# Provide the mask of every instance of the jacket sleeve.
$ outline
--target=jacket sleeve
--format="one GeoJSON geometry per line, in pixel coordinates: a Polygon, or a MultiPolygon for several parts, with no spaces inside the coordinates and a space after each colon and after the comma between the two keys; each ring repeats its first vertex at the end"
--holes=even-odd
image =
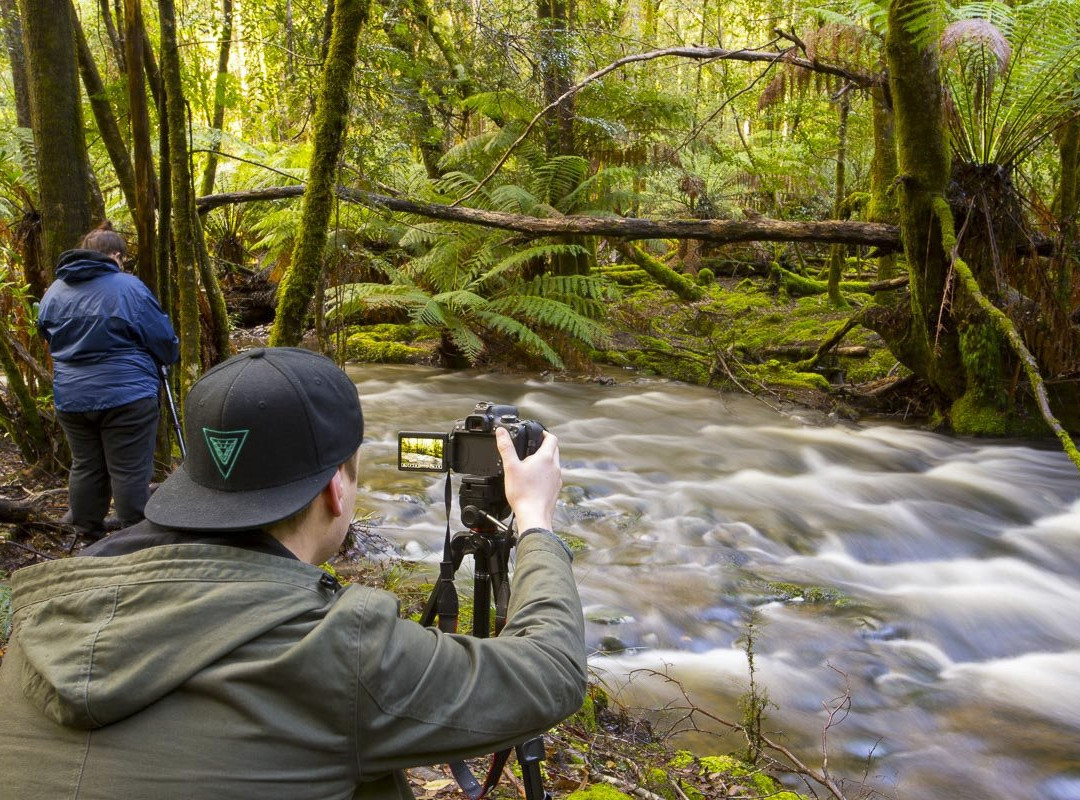
{"type": "Polygon", "coordinates": [[[163,311],[157,299],[141,281],[137,283],[140,287],[137,308],[133,325],[140,344],[148,350],[158,364],[167,365],[175,363],[179,357],[178,339],[168,317],[163,311]]]}
{"type": "Polygon", "coordinates": [[[567,556],[550,537],[533,535],[520,542],[507,623],[500,637],[485,639],[446,633],[399,618],[394,596],[373,590],[361,614],[359,685],[357,695],[357,757],[361,775],[369,775],[423,764],[442,763],[503,749],[543,732],[581,707],[586,686],[586,663],[582,609],[567,556]]]}

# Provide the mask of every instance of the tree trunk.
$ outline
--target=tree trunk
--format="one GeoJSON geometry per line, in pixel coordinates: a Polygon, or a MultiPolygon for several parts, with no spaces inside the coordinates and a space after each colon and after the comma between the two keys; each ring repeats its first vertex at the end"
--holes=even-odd
{"type": "Polygon", "coordinates": [[[934,200],[943,197],[950,174],[937,55],[933,50],[919,47],[913,34],[906,27],[906,18],[919,9],[919,0],[892,0],[889,5],[886,51],[897,141],[898,190],[900,230],[910,274],[910,319],[900,337],[887,342],[894,355],[948,399],[960,398],[964,391],[964,372],[960,357],[957,332],[946,304],[952,293],[947,284],[949,272],[939,224],[934,211],[934,200]]]}
{"type": "Polygon", "coordinates": [[[358,37],[368,11],[368,4],[363,0],[336,0],[331,43],[324,66],[315,122],[315,138],[309,170],[309,182],[303,196],[300,230],[292,255],[292,260],[279,287],[278,306],[270,338],[271,346],[298,345],[306,326],[310,303],[323,272],[323,256],[327,239],[327,225],[330,217],[337,163],[343,141],[347,118],[349,92],[356,60],[358,37]]]}
{"type": "MultiPolygon", "coordinates": [[[[225,111],[225,98],[228,73],[228,67],[232,36],[233,0],[222,0],[222,22],[218,56],[213,113],[211,124],[211,150],[220,150],[225,111]]],[[[218,160],[215,151],[208,154],[201,182],[201,195],[207,195],[212,193],[215,180],[218,160]]]]}
{"type": "Polygon", "coordinates": [[[23,48],[21,21],[13,0],[0,0],[0,20],[3,24],[5,44],[9,59],[15,103],[16,123],[19,128],[31,129],[32,124],[28,80],[23,48]]]}
{"type": "MultiPolygon", "coordinates": [[[[870,199],[867,206],[866,217],[869,222],[895,223],[897,219],[896,204],[892,190],[897,173],[897,159],[892,108],[884,87],[875,87],[870,90],[874,148],[870,170],[870,199]]],[[[894,252],[878,256],[878,281],[888,281],[897,276],[896,259],[894,252]]],[[[895,300],[896,294],[882,290],[875,295],[875,302],[892,304],[895,300]]]]}
{"type": "MultiPolygon", "coordinates": [[[[335,191],[343,200],[429,218],[486,226],[538,236],[571,235],[602,236],[633,240],[670,238],[695,239],[723,244],[754,241],[840,243],[876,247],[888,251],[901,250],[900,231],[895,225],[854,221],[826,221],[820,222],[776,220],[764,217],[744,220],[686,219],[658,220],[624,217],[563,216],[542,218],[433,203],[424,203],[338,186],[335,191]]],[[[258,202],[299,197],[306,194],[303,184],[220,194],[199,198],[196,205],[201,213],[232,203],[258,202]]]]}
{"type": "MultiPolygon", "coordinates": [[[[835,187],[833,219],[841,219],[844,215],[844,208],[846,196],[846,166],[848,121],[850,110],[850,98],[848,92],[844,92],[840,100],[837,140],[837,152],[835,170],[835,187]]],[[[828,282],[828,297],[833,306],[841,306],[846,304],[840,292],[840,284],[846,253],[845,248],[839,244],[833,244],[830,251],[828,282]]]]}
{"type": "MultiPolygon", "coordinates": [[[[112,11],[109,7],[108,0],[99,0],[99,12],[106,30],[106,34],[121,72],[126,72],[126,39],[121,39],[113,19],[112,11]]],[[[118,2],[117,13],[117,19],[120,19],[120,7],[118,2]]]]}
{"type": "Polygon", "coordinates": [[[62,251],[72,248],[94,224],[90,166],[85,143],[77,63],[73,13],[70,0],[21,0],[20,8],[23,25],[24,50],[28,64],[28,75],[43,233],[44,263],[54,264],[62,251]]]}
{"type": "MultiPolygon", "coordinates": [[[[1076,241],[1076,234],[1080,227],[1077,216],[1080,211],[1080,115],[1076,115],[1066,124],[1059,141],[1059,152],[1061,175],[1055,205],[1059,222],[1059,239],[1062,244],[1076,241]]],[[[1076,261],[1062,254],[1057,265],[1057,294],[1061,302],[1071,304],[1074,273],[1076,261]]]]}
{"type": "Polygon", "coordinates": [[[131,159],[107,96],[106,89],[73,7],[72,16],[78,50],[79,69],[95,120],[131,216],[136,219],[138,215],[136,180],[131,159]]]}
{"type": "Polygon", "coordinates": [[[189,166],[186,133],[185,99],[182,93],[180,64],[176,30],[174,0],[159,0],[161,35],[161,70],[168,119],[167,124],[170,168],[172,175],[172,195],[174,240],[177,268],[176,281],[180,347],[179,395],[185,397],[190,387],[198,378],[201,370],[200,351],[200,325],[197,282],[196,223],[193,213],[192,181],[189,166]]]}
{"type": "Polygon", "coordinates": [[[157,244],[155,223],[156,201],[156,179],[151,141],[151,126],[143,72],[144,66],[143,29],[141,0],[124,0],[124,59],[127,81],[127,92],[135,177],[135,207],[134,218],[139,244],[136,274],[161,300],[157,260],[157,244]]]}
{"type": "MultiPolygon", "coordinates": [[[[537,55],[540,66],[544,103],[548,105],[556,101],[572,87],[573,61],[569,38],[570,30],[566,0],[538,0],[537,11],[539,31],[539,50],[537,55]]],[[[545,119],[543,125],[544,138],[548,157],[574,152],[574,105],[572,96],[560,102],[554,112],[554,119],[545,119]]]]}

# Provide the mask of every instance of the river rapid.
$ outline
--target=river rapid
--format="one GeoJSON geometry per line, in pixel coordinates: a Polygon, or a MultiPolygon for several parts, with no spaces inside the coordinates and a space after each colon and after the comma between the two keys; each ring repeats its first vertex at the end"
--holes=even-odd
{"type": "MultiPolygon", "coordinates": [[[[819,769],[826,704],[848,692],[851,710],[826,735],[831,773],[868,784],[886,796],[908,800],[1080,800],[1080,475],[1064,455],[1051,446],[951,438],[893,425],[830,423],[794,411],[779,412],[751,398],[671,382],[620,376],[613,387],[406,367],[349,366],[360,393],[366,421],[358,509],[402,557],[434,564],[440,557],[445,523],[442,475],[400,473],[396,468],[397,430],[447,431],[480,400],[517,405],[523,418],[540,420],[559,437],[565,478],[555,526],[583,544],[573,566],[586,612],[590,666],[613,694],[630,707],[684,706],[683,691],[698,708],[737,722],[748,673],[743,641],[753,618],[756,680],[769,694],[764,729],[819,769]],[[802,598],[787,584],[823,590],[802,598]]],[[[701,754],[745,749],[740,738],[695,733],[683,740],[701,754]]],[[[460,529],[455,486],[453,528],[460,529]]]]}

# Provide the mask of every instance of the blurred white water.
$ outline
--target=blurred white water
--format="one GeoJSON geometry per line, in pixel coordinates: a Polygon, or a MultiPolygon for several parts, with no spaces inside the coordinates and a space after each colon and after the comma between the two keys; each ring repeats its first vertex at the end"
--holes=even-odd
{"type": "MultiPolygon", "coordinates": [[[[916,800],[935,798],[1080,800],[1080,475],[1053,446],[955,439],[895,426],[829,424],[777,412],[751,399],[668,382],[627,380],[614,386],[560,383],[402,367],[353,368],[367,420],[359,513],[372,513],[379,532],[410,558],[437,560],[445,526],[441,476],[399,473],[395,468],[397,429],[446,431],[479,400],[516,404],[524,418],[539,419],[559,436],[565,472],[557,526],[585,544],[574,568],[590,620],[587,631],[594,669],[623,701],[652,709],[682,698],[675,685],[649,673],[674,676],[696,705],[732,720],[738,718],[737,699],[746,689],[746,659],[740,644],[754,612],[758,678],[777,707],[769,709],[768,722],[809,761],[820,760],[823,702],[850,690],[852,711],[829,735],[831,769],[854,779],[864,774],[886,796],[916,800]],[[781,584],[823,588],[825,600],[798,601],[781,584]]],[[[739,740],[696,737],[693,746],[712,751],[740,748],[739,740]]]]}

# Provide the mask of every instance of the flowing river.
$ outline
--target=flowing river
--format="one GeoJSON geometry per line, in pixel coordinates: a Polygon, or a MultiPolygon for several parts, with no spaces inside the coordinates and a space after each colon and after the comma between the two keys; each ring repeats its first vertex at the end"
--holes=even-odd
{"type": "MultiPolygon", "coordinates": [[[[735,722],[749,681],[744,639],[752,617],[756,680],[768,693],[764,730],[819,769],[827,704],[849,693],[851,710],[826,735],[831,773],[907,800],[1080,800],[1080,476],[1062,452],[1042,444],[956,439],[894,425],[827,423],[793,411],[779,412],[751,398],[676,383],[619,375],[617,385],[579,384],[408,367],[349,366],[362,398],[366,427],[358,514],[371,514],[376,530],[405,558],[437,562],[445,526],[442,476],[396,471],[397,430],[447,431],[480,400],[517,405],[523,418],[540,420],[559,437],[565,479],[555,526],[584,543],[573,565],[587,615],[591,666],[621,703],[640,708],[685,705],[683,690],[695,706],[735,722]]],[[[746,749],[739,737],[696,734],[685,742],[703,754],[746,749]]],[[[455,485],[453,529],[460,529],[455,485]]]]}

